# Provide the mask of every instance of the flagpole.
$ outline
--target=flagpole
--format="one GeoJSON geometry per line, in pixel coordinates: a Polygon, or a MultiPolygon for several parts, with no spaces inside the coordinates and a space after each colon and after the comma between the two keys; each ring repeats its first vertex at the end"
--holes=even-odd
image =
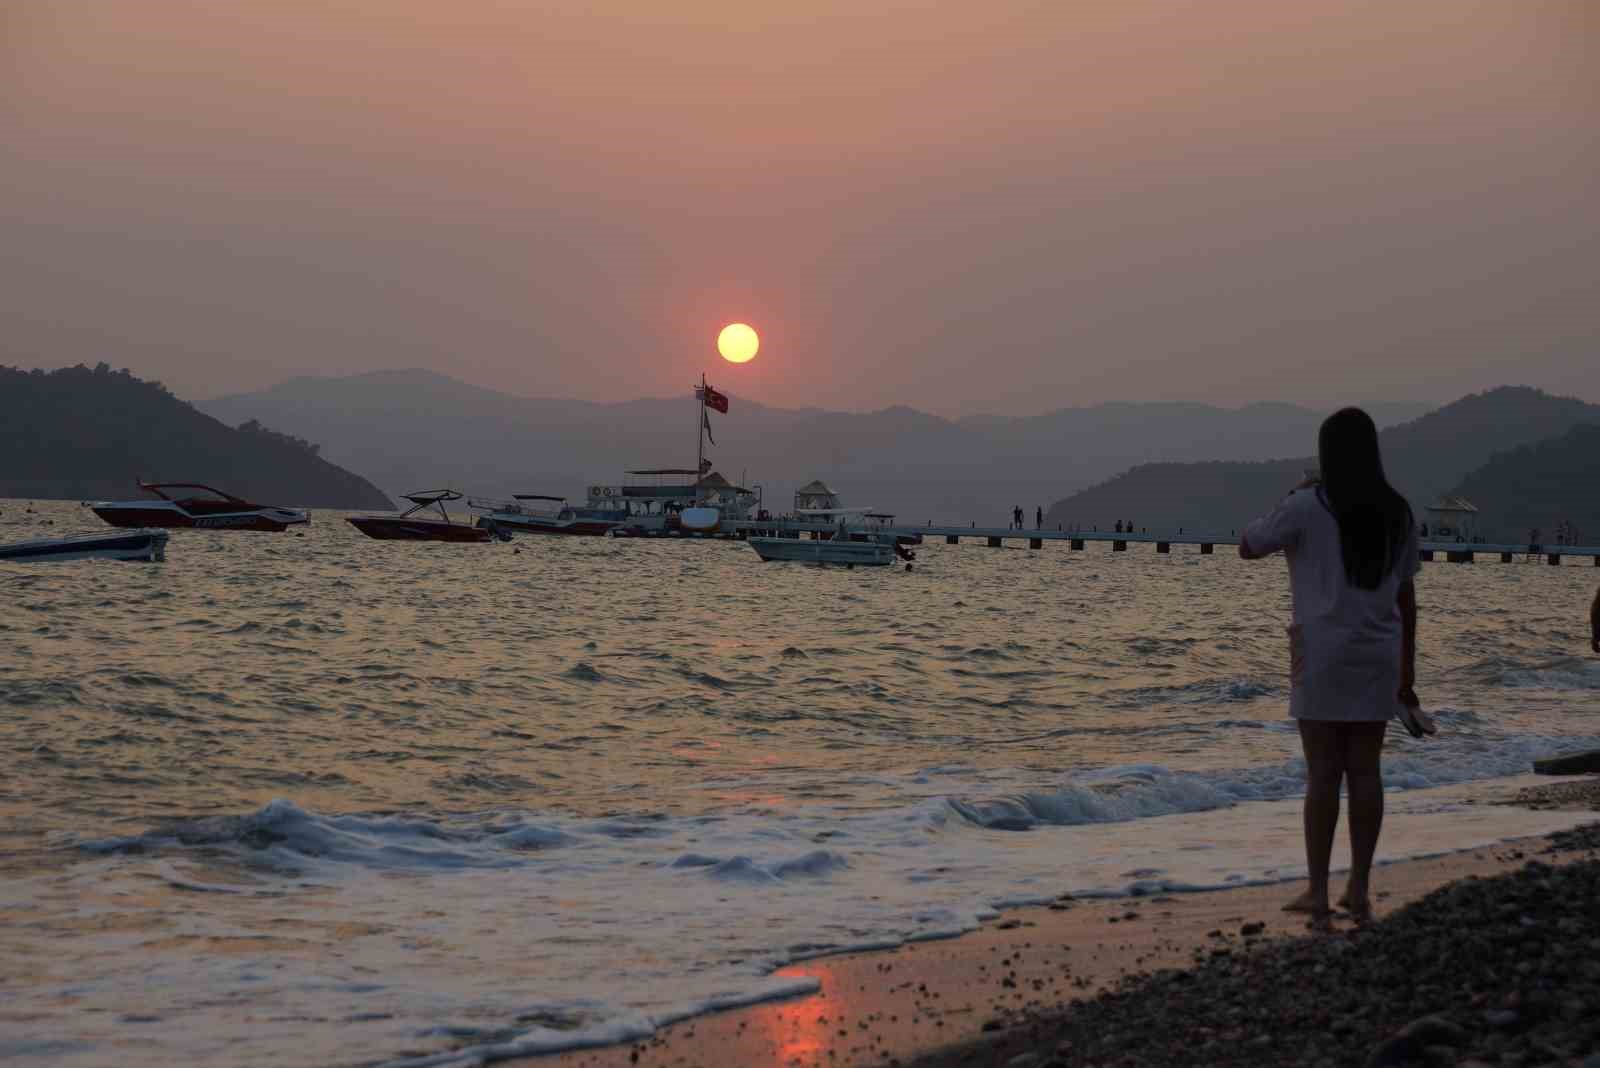
{"type": "Polygon", "coordinates": [[[703,371],[701,387],[698,393],[700,402],[697,414],[697,462],[695,470],[696,480],[695,486],[697,498],[700,490],[700,484],[704,476],[704,429],[706,424],[705,407],[705,399],[706,379],[703,371]]]}

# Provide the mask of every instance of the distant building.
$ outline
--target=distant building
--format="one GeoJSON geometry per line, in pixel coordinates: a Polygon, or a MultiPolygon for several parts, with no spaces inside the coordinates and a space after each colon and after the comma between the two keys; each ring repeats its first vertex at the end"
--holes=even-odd
{"type": "Polygon", "coordinates": [[[835,509],[841,507],[839,496],[820,480],[814,480],[796,489],[794,497],[794,507],[796,511],[822,509],[835,509]]]}
{"type": "Polygon", "coordinates": [[[1457,496],[1444,496],[1435,504],[1427,507],[1425,511],[1430,540],[1460,540],[1470,542],[1478,537],[1478,508],[1467,499],[1457,496]]]}

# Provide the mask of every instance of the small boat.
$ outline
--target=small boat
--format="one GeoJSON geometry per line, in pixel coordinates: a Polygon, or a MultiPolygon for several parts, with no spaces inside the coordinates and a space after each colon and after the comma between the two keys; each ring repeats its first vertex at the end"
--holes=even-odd
{"type": "Polygon", "coordinates": [[[569,505],[564,497],[535,494],[516,494],[511,501],[472,499],[468,502],[470,508],[483,513],[478,520],[478,527],[492,529],[497,528],[525,533],[570,536],[605,536],[621,525],[629,514],[622,509],[589,507],[579,508],[569,505]]]}
{"type": "Polygon", "coordinates": [[[870,566],[887,566],[899,559],[909,562],[915,560],[915,553],[908,549],[893,533],[851,523],[851,517],[859,516],[871,519],[885,519],[869,509],[853,508],[799,509],[799,517],[837,519],[837,529],[817,532],[811,540],[791,537],[753,536],[746,539],[763,561],[783,561],[870,566]]]}
{"type": "Polygon", "coordinates": [[[839,539],[815,540],[781,537],[752,537],[746,540],[764,562],[778,561],[869,566],[885,566],[895,563],[897,549],[892,543],[874,540],[858,541],[839,539]]]}
{"type": "Polygon", "coordinates": [[[492,526],[472,526],[451,521],[444,503],[462,499],[462,494],[454,490],[444,489],[404,494],[404,499],[412,502],[413,507],[403,513],[392,515],[364,515],[347,517],[347,521],[367,536],[378,540],[433,541],[467,543],[487,543],[499,533],[504,541],[510,536],[499,532],[492,526]],[[439,510],[440,519],[414,514],[435,507],[439,510]]]}
{"type": "Polygon", "coordinates": [[[187,528],[281,532],[291,526],[310,522],[307,510],[256,504],[203,484],[183,483],[148,483],[138,482],[139,488],[155,495],[156,499],[108,502],[90,502],[88,507],[107,523],[122,528],[187,528]],[[197,491],[185,495],[179,491],[197,491]]]}
{"type": "Polygon", "coordinates": [[[0,561],[15,562],[52,562],[99,558],[130,561],[160,561],[165,559],[165,548],[170,535],[164,529],[140,529],[125,533],[95,532],[38,539],[23,542],[0,545],[0,561]]]}

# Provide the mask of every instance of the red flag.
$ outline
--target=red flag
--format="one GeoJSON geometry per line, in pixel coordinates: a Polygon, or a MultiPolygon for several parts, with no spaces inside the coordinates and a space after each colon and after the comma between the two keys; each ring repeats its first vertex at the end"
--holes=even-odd
{"type": "Polygon", "coordinates": [[[729,409],[729,400],[727,396],[718,392],[708,385],[703,388],[703,402],[705,406],[714,409],[723,414],[727,414],[729,409]]]}

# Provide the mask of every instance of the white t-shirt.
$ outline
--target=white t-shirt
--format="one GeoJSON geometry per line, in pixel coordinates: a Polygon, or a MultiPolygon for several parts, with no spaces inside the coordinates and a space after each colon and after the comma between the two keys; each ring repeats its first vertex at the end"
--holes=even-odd
{"type": "Polygon", "coordinates": [[[1293,491],[1270,513],[1246,526],[1243,537],[1252,553],[1265,554],[1283,550],[1289,566],[1294,618],[1289,630],[1291,655],[1291,716],[1302,719],[1348,721],[1385,721],[1397,715],[1402,653],[1402,623],[1397,601],[1399,588],[1419,571],[1419,542],[1414,524],[1397,561],[1376,590],[1365,590],[1349,583],[1344,570],[1337,521],[1316,488],[1293,491]]]}

